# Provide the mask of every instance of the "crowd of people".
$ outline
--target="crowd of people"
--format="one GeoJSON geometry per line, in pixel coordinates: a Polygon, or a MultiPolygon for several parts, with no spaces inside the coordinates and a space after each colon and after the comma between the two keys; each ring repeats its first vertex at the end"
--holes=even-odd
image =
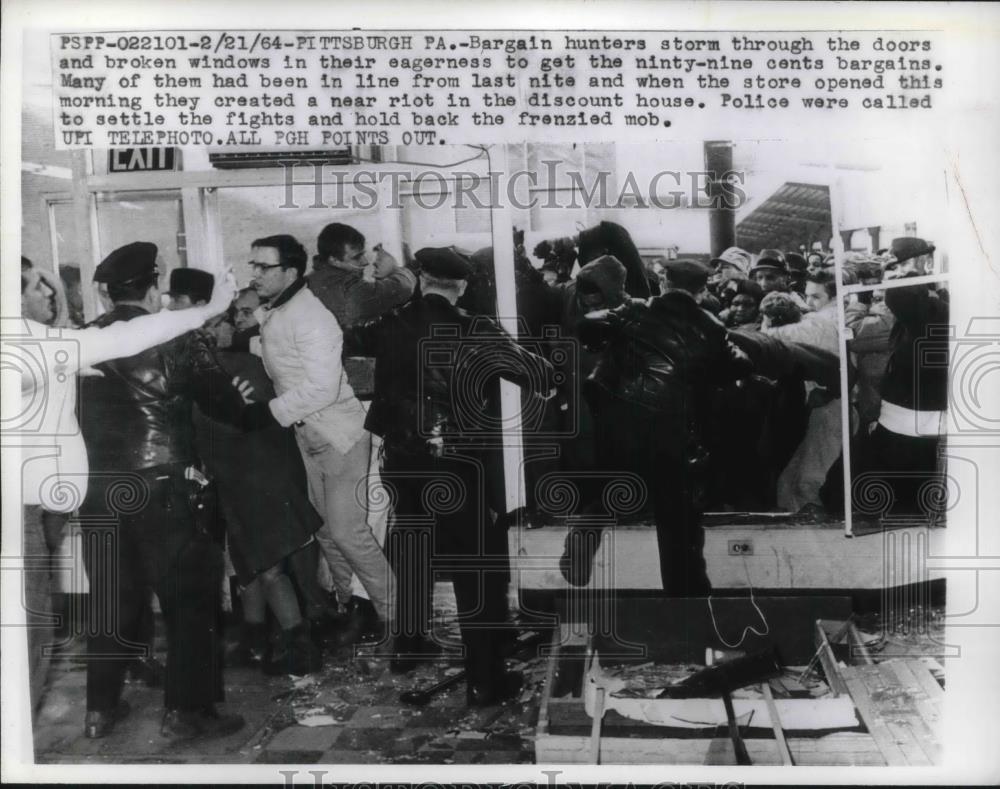
{"type": "MultiPolygon", "coordinates": [[[[853,368],[851,393],[840,392],[837,287],[832,256],[765,249],[756,256],[734,246],[709,261],[671,260],[656,270],[646,266],[625,227],[606,221],[577,235],[540,244],[533,264],[516,233],[515,280],[522,333],[514,339],[497,324],[493,251],[423,248],[398,261],[351,226],[334,222],[320,230],[312,261],[299,239],[276,234],[247,242],[252,284],[237,293],[230,277],[176,268],[163,295],[156,245],[138,241],[113,250],[93,276],[107,309],[81,336],[131,339],[82,361],[79,406],[85,485],[76,517],[83,534],[90,591],[85,736],[103,738],[129,713],[121,693],[126,672],[165,686],[163,736],[178,740],[225,735],[243,726],[240,716],[221,712],[223,665],[257,665],[266,673],[303,675],[321,668],[324,649],[367,643],[394,673],[405,673],[441,652],[431,633],[433,579],[443,571],[455,588],[470,706],[495,705],[517,693],[521,677],[507,670],[509,561],[505,527],[516,519],[505,509],[498,455],[500,378],[520,385],[525,409],[542,415],[525,426],[527,517],[544,521],[546,501],[538,489],[553,478],[581,485],[574,520],[614,505],[595,493],[594,476],[635,478],[655,521],[664,591],[673,596],[703,595],[712,590],[703,555],[702,514],[709,509],[772,511],[842,510],[841,396],[852,397],[861,426],[866,471],[909,470],[898,501],[905,504],[918,473],[934,473],[946,369],[913,384],[915,357],[929,325],[947,323],[947,299],[928,285],[886,290],[883,300],[859,294],[846,304],[853,368]],[[220,611],[226,556],[238,589],[239,634],[225,649],[220,611]],[[377,449],[380,482],[392,503],[388,529],[369,518],[372,454],[377,449]],[[151,599],[154,593],[165,622],[166,667],[153,660],[151,599]],[[556,326],[577,352],[557,355],[546,326],[556,326]]],[[[924,273],[934,249],[918,239],[897,239],[884,257],[855,256],[845,262],[840,280],[867,284],[924,273]]],[[[40,326],[59,321],[59,283],[28,264],[22,266],[22,312],[40,326]]],[[[592,526],[572,526],[560,567],[571,584],[586,584],[599,537],[592,526]]],[[[49,513],[46,533],[63,528],[69,513],[49,513]]]]}

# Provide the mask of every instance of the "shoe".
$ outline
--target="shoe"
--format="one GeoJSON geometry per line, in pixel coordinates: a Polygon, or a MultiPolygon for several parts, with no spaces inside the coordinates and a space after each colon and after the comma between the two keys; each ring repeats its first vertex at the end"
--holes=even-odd
{"type": "Polygon", "coordinates": [[[559,561],[560,571],[566,581],[574,586],[586,586],[590,581],[593,565],[593,561],[601,542],[601,530],[570,527],[564,546],[564,551],[559,561]]]}
{"type": "Polygon", "coordinates": [[[505,671],[496,681],[489,683],[478,683],[468,682],[467,687],[467,705],[471,707],[485,707],[499,704],[516,696],[523,686],[523,676],[521,672],[505,671]]]}
{"type": "Polygon", "coordinates": [[[115,725],[129,714],[130,706],[127,701],[121,700],[114,710],[108,711],[91,710],[86,713],[85,719],[84,736],[89,739],[98,739],[106,737],[111,733],[115,725]]]}
{"type": "Polygon", "coordinates": [[[442,653],[442,649],[439,645],[427,638],[419,635],[414,637],[406,637],[400,636],[395,639],[389,664],[390,672],[394,674],[405,674],[425,663],[430,662],[442,653]]]}
{"type": "Polygon", "coordinates": [[[153,657],[138,658],[129,664],[127,671],[127,680],[131,682],[143,682],[147,688],[157,688],[163,686],[165,674],[165,667],[160,661],[153,657]]]}
{"type": "Polygon", "coordinates": [[[176,742],[198,738],[206,739],[227,736],[240,730],[245,724],[243,717],[236,714],[222,715],[213,705],[197,710],[169,710],[165,713],[161,729],[161,735],[176,742]]]}
{"type": "Polygon", "coordinates": [[[237,643],[227,650],[225,658],[225,665],[229,667],[253,667],[258,666],[263,662],[267,646],[267,626],[263,623],[248,623],[244,622],[240,626],[239,638],[237,643]]]}
{"type": "Polygon", "coordinates": [[[347,621],[338,638],[338,642],[341,646],[345,646],[361,642],[381,641],[384,636],[384,628],[381,624],[377,613],[370,600],[352,596],[347,605],[347,621]]]}
{"type": "Polygon", "coordinates": [[[310,632],[315,641],[319,644],[337,640],[341,632],[345,627],[349,618],[344,614],[334,609],[329,609],[321,615],[310,619],[309,624],[310,632]]]}
{"type": "Polygon", "coordinates": [[[264,673],[270,676],[289,674],[297,676],[305,676],[321,669],[323,665],[322,654],[312,638],[307,624],[303,623],[281,633],[281,645],[277,649],[277,653],[263,664],[264,673]]]}

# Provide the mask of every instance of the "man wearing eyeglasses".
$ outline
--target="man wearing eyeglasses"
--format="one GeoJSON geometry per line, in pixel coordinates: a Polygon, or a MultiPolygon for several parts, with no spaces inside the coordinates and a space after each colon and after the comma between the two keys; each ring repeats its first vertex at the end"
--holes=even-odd
{"type": "Polygon", "coordinates": [[[347,379],[342,363],[343,332],[336,318],[306,286],[305,272],[307,256],[301,244],[290,235],[274,235],[252,242],[253,285],[265,305],[259,310],[262,358],[278,396],[263,405],[281,426],[293,426],[307,472],[310,499],[326,523],[316,535],[330,568],[339,601],[346,603],[351,597],[352,573],[361,581],[384,628],[393,620],[394,580],[391,569],[367,521],[366,482],[370,460],[371,437],[364,426],[365,412],[347,379]]]}

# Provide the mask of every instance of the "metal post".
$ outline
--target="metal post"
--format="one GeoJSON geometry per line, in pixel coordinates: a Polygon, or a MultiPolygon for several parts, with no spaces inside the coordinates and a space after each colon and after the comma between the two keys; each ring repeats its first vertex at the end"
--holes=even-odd
{"type": "MultiPolygon", "coordinates": [[[[490,206],[498,317],[501,326],[516,339],[518,335],[517,317],[518,313],[516,295],[514,264],[513,221],[510,206],[502,202],[490,206]]],[[[503,451],[506,507],[508,512],[525,505],[525,485],[523,473],[523,452],[521,430],[521,387],[501,379],[501,412],[503,428],[503,451]]],[[[507,174],[507,149],[501,144],[488,148],[489,171],[507,174]]]]}
{"type": "Polygon", "coordinates": [[[718,256],[727,248],[736,244],[735,220],[735,195],[731,184],[723,177],[732,172],[733,164],[733,143],[728,141],[708,141],[704,143],[705,167],[708,172],[708,195],[712,203],[709,216],[711,251],[712,256],[718,256]]]}

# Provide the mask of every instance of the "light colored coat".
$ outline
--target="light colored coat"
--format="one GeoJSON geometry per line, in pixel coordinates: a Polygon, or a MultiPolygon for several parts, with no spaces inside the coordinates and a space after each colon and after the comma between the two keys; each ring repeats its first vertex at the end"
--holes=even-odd
{"type": "Polygon", "coordinates": [[[277,396],[268,403],[276,420],[285,427],[303,422],[302,431],[311,444],[319,437],[341,453],[347,453],[366,433],[364,428],[365,412],[347,380],[342,363],[343,332],[336,319],[307,287],[301,287],[289,300],[272,309],[260,308],[257,312],[261,333],[261,354],[268,374],[274,383],[277,396]]]}

